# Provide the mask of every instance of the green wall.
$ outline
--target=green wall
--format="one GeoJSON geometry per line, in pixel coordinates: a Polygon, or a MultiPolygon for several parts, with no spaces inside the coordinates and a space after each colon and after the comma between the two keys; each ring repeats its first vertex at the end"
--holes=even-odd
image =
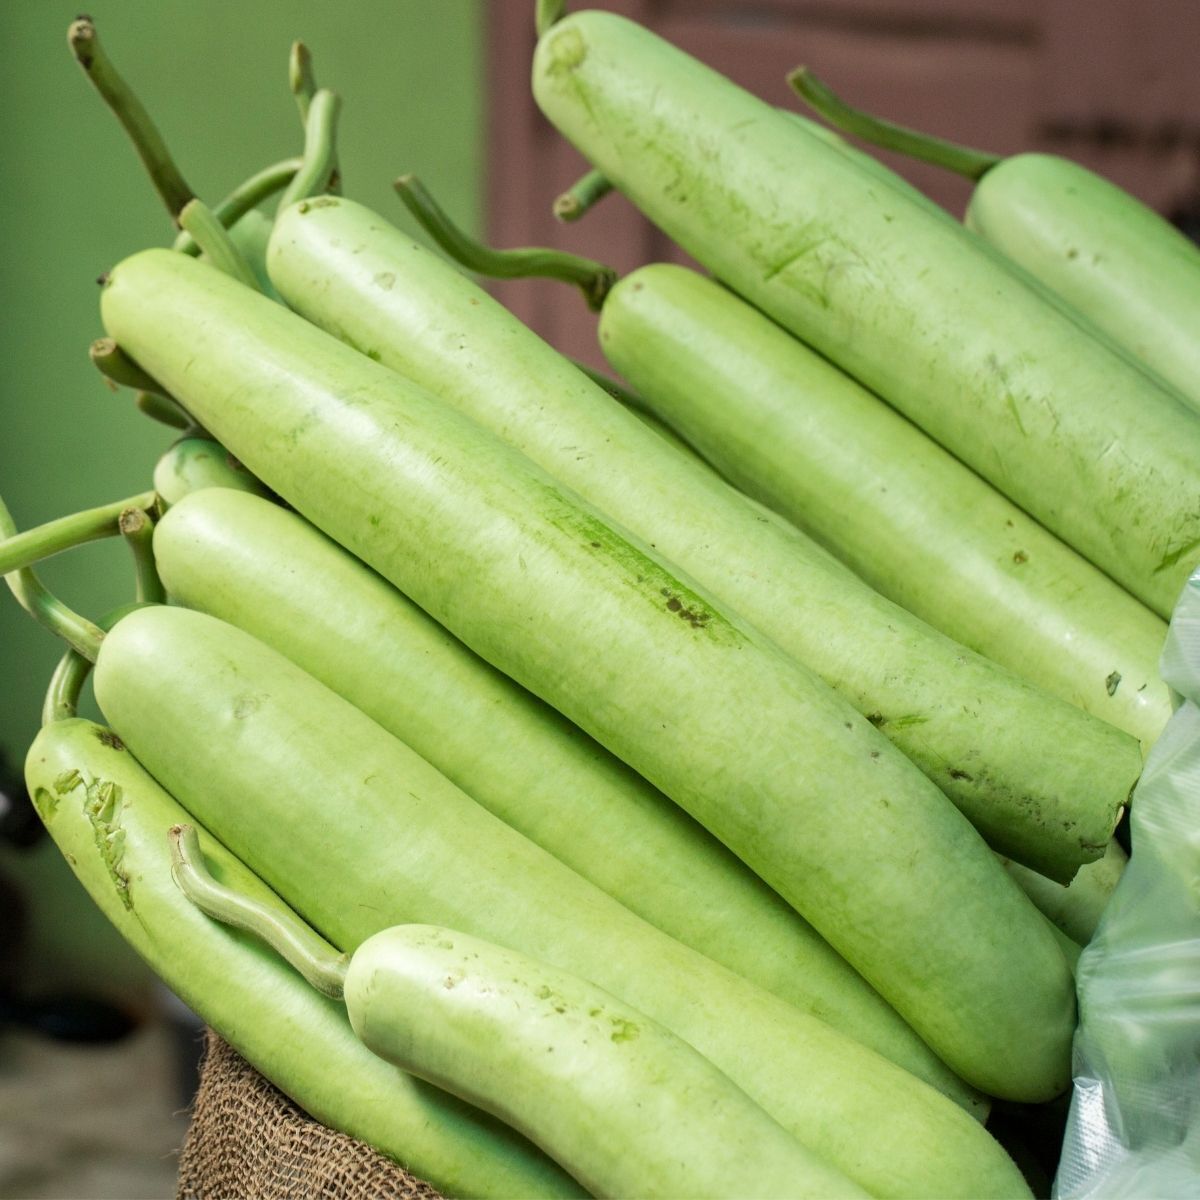
{"type": "MultiPolygon", "coordinates": [[[[69,54],[64,34],[80,6],[29,0],[0,3],[0,41],[6,49],[0,92],[5,117],[0,142],[0,294],[5,302],[0,328],[0,490],[20,527],[148,489],[153,462],[175,435],[137,413],[128,394],[112,395],[88,361],[88,344],[100,334],[96,276],[142,245],[168,242],[174,233],[123,134],[69,54]]],[[[417,170],[467,227],[480,227],[482,187],[482,40],[480,0],[255,0],[249,4],[171,0],[88,0],[104,46],[151,111],[191,186],[211,203],[263,164],[300,152],[302,129],[286,80],[289,44],[301,37],[313,51],[317,80],[343,94],[340,158],[346,193],[408,224],[389,182],[403,171],[417,170]]],[[[145,975],[80,890],[51,844],[45,842],[33,853],[0,850],[0,872],[21,884],[31,906],[29,955],[36,972],[26,985],[33,993],[81,980],[110,993],[134,988],[145,975]]],[[[0,752],[17,768],[37,728],[42,691],[61,650],[0,588],[0,752]]],[[[131,597],[132,575],[124,546],[104,541],[45,563],[42,575],[70,604],[95,617],[131,597]]]]}
{"type": "MultiPolygon", "coordinates": [[[[171,431],[136,414],[128,394],[111,395],[87,360],[88,343],[100,333],[96,276],[124,255],[144,245],[168,241],[173,232],[126,139],[69,54],[64,34],[79,6],[28,0],[0,4],[0,36],[6,51],[0,91],[5,116],[0,167],[0,290],[5,306],[0,332],[4,384],[0,399],[0,490],[20,527],[146,489],[155,457],[173,440],[171,431]]],[[[259,166],[300,151],[302,130],[286,79],[291,40],[303,38],[313,52],[318,82],[343,94],[340,155],[346,193],[407,223],[389,182],[403,171],[417,170],[465,225],[479,228],[482,191],[482,10],[480,0],[256,0],[249,4],[168,0],[94,0],[89,9],[110,56],[141,95],[194,190],[211,203],[259,166]]],[[[41,692],[59,651],[54,641],[0,594],[0,749],[18,764],[36,728],[41,692]]],[[[47,563],[42,574],[72,604],[95,616],[129,598],[132,577],[121,544],[99,543],[47,563]]]]}

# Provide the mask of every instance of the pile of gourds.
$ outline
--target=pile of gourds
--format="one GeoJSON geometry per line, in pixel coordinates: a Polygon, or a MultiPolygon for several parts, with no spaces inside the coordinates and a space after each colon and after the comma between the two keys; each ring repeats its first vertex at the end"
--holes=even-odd
{"type": "MultiPolygon", "coordinates": [[[[650,264],[617,283],[601,268],[564,267],[600,307],[600,345],[637,396],[587,377],[440,257],[336,191],[335,99],[294,59],[307,130],[305,156],[263,173],[212,210],[171,184],[168,154],[144,155],[184,231],[175,247],[135,253],[107,275],[96,364],[188,433],[157,467],[153,493],[17,535],[6,515],[0,563],[19,599],[69,641],[26,772],[37,811],[99,905],[174,990],[309,1113],[380,1148],[453,1195],[1025,1196],[1023,1176],[983,1125],[990,1097],[1038,1104],[1069,1087],[1074,961],[1121,866],[1113,834],[1170,703],[1156,666],[1173,600],[1200,556],[1200,420],[1165,361],[1098,328],[1082,291],[1063,299],[989,243],[1014,220],[991,206],[972,233],[824,129],[770,107],[623,18],[541,3],[533,88],[543,111],[598,169],[561,209],[578,211],[614,185],[713,274],[650,264]],[[138,556],[140,603],[97,625],[66,610],[28,570],[36,558],[121,527],[138,556]],[[103,727],[73,715],[91,665],[103,727]],[[253,207],[285,188],[273,222],[253,207]]],[[[145,150],[152,134],[82,20],[71,31],[77,54],[145,150]]],[[[1200,297],[1200,253],[1147,218],[1136,247],[1184,262],[1180,292],[1200,297]]],[[[459,243],[411,178],[399,186],[447,245],[459,243]]],[[[1070,232],[1069,261],[1087,260],[1087,224],[1070,232]]]]}

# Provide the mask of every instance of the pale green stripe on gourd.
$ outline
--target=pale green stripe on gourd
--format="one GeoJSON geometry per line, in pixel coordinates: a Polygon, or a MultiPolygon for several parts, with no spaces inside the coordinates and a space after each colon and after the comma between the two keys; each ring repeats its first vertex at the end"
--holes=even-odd
{"type": "MultiPolygon", "coordinates": [[[[1148,751],[1172,711],[1157,665],[1166,636],[1165,623],[871,393],[727,290],[686,268],[657,263],[634,271],[613,289],[600,319],[600,341],[606,355],[656,412],[732,482],[801,526],[883,594],[958,641],[1137,738],[1148,751]]],[[[1032,755],[1045,754],[1050,767],[1078,750],[1083,771],[1090,755],[1068,730],[1043,729],[1048,738],[1040,750],[1016,727],[1010,731],[1032,755]]],[[[1089,836],[1101,848],[1107,836],[1094,826],[1089,836]]]]}
{"type": "Polygon", "coordinates": [[[568,15],[541,39],[534,59],[534,94],[548,118],[668,235],[733,288],[897,407],[1006,494],[1166,618],[1200,553],[1200,424],[1177,400],[1038,296],[990,254],[980,253],[976,239],[894,190],[886,196],[860,168],[736,85],[634,24],[607,12],[568,15]]]}
{"type": "MultiPolygon", "coordinates": [[[[522,1137],[445,1093],[411,1077],[368,1052],[356,1038],[340,1006],[314,992],[298,975],[246,935],[215,925],[193,908],[171,881],[167,829],[186,818],[184,810],[138,764],[113,731],[83,719],[68,719],[45,726],[32,744],[26,762],[26,779],[33,801],[54,840],[99,908],[170,988],[272,1082],[318,1120],[374,1146],[451,1195],[486,1197],[574,1196],[579,1187],[522,1137]]],[[[269,903],[276,898],[240,861],[205,833],[205,852],[214,871],[228,884],[269,903]]]]}
{"type": "Polygon", "coordinates": [[[738,612],[841,693],[925,771],[1002,852],[1062,881],[1102,853],[1141,765],[1133,742],[955,644],[854,578],[804,535],[762,515],[708,470],[675,452],[462,274],[363,207],[341,200],[322,200],[281,213],[269,252],[269,270],[282,296],[303,315],[405,375],[502,437],[702,584],[718,601],[738,612]]]}
{"type": "Polygon", "coordinates": [[[404,922],[442,923],[552,963],[609,990],[670,1028],[719,1067],[792,1133],[876,1194],[892,1196],[1024,1194],[1009,1161],[977,1122],[941,1094],[872,1052],[655,930],[477,805],[404,744],[277,653],[231,625],[186,609],[159,606],[141,609],[119,622],[102,642],[95,671],[96,700],[130,749],[189,810],[330,942],[347,953],[379,930],[404,922]]]}
{"type": "Polygon", "coordinates": [[[949,1071],[890,1007],[802,918],[687,814],[567,720],[472,653],[396,589],[299,517],[263,500],[222,488],[211,488],[179,500],[154,530],[156,559],[173,601],[231,622],[274,647],[400,738],[481,805],[655,926],[872,1048],[938,1088],[978,1115],[984,1102],[949,1071]]]}
{"type": "Polygon", "coordinates": [[[549,702],[692,813],[790,902],[888,999],[952,1068],[985,1091],[1049,1095],[1065,1083],[1074,1004],[1070,973],[1041,919],[962,816],[880,733],[825,687],[607,524],[532,463],[420,389],[280,307],[192,259],[152,249],[119,263],[102,294],[103,320],[140,363],[157,374],[252,471],[321,528],[379,571],[480,655],[549,702]]]}
{"type": "Polygon", "coordinates": [[[988,170],[976,187],[966,211],[965,224],[1072,304],[1106,333],[1179,390],[1200,417],[1200,248],[1159,214],[1116,185],[1076,163],[1057,156],[1027,153],[1004,159],[988,170]]]}

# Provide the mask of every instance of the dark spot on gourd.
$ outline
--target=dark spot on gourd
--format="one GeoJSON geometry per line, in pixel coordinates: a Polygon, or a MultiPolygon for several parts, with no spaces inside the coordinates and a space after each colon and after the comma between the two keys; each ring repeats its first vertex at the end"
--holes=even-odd
{"type": "Polygon", "coordinates": [[[870,757],[873,759],[878,759],[880,756],[880,750],[874,750],[870,752],[870,757]]]}
{"type": "Polygon", "coordinates": [[[1028,561],[1028,555],[1022,550],[1017,550],[1013,555],[1013,562],[1019,565],[1028,561]]]}
{"type": "Polygon", "coordinates": [[[676,595],[668,588],[662,588],[660,593],[667,598],[666,609],[677,615],[695,628],[702,628],[709,623],[712,614],[702,609],[689,607],[676,595]]]}
{"type": "Polygon", "coordinates": [[[1119,672],[1114,670],[1105,680],[1105,684],[1107,693],[1110,697],[1115,694],[1122,678],[1119,672]]]}
{"type": "Polygon", "coordinates": [[[1067,250],[1066,258],[1073,260],[1077,258],[1079,254],[1078,248],[1072,247],[1067,250]]]}
{"type": "Polygon", "coordinates": [[[381,354],[379,350],[372,348],[365,351],[367,357],[376,363],[381,362],[381,354]]]}
{"type": "Polygon", "coordinates": [[[233,715],[235,719],[242,720],[252,715],[259,709],[261,702],[259,698],[252,694],[240,696],[233,707],[233,715]]]}
{"type": "Polygon", "coordinates": [[[601,543],[597,541],[592,541],[589,545],[593,548],[601,548],[601,543]]]}
{"type": "Polygon", "coordinates": [[[871,713],[865,714],[869,723],[878,728],[885,723],[885,718],[881,712],[876,711],[871,713]]]}
{"type": "Polygon", "coordinates": [[[950,768],[949,773],[950,778],[969,782],[973,781],[973,777],[967,772],[958,768],[950,768]]]}
{"type": "Polygon", "coordinates": [[[620,1017],[614,1017],[610,1019],[613,1027],[610,1037],[612,1041],[617,1043],[635,1040],[640,1034],[640,1029],[636,1024],[620,1017]]]}
{"type": "Polygon", "coordinates": [[[389,271],[384,271],[376,274],[373,278],[373,283],[384,290],[392,290],[396,281],[396,276],[395,272],[389,271]]]}
{"type": "Polygon", "coordinates": [[[120,751],[125,750],[125,745],[122,740],[116,732],[109,729],[101,729],[96,732],[96,736],[102,744],[112,749],[120,751]]]}

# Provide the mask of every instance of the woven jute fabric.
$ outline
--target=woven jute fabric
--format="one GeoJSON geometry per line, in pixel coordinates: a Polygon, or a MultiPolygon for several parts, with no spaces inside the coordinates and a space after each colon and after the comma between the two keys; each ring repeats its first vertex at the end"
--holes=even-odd
{"type": "Polygon", "coordinates": [[[412,1200],[438,1200],[440,1193],[367,1145],[315,1122],[262,1076],[221,1038],[209,1029],[189,1131],[181,1152],[176,1200],[412,1200]]]}

